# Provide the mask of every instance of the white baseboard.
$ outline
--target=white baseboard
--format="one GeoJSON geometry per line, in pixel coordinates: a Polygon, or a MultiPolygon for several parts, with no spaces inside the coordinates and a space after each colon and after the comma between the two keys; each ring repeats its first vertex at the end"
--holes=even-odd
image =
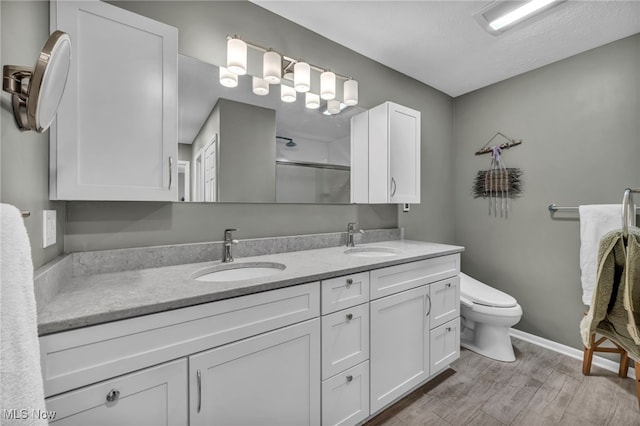
{"type": "MultiPolygon", "coordinates": [[[[553,351],[579,360],[583,360],[583,350],[576,349],[547,339],[512,328],[510,331],[510,335],[516,338],[539,346],[553,351]]],[[[619,363],[596,355],[593,355],[592,365],[617,373],[619,369],[619,363]]],[[[635,379],[635,372],[633,368],[629,368],[628,375],[629,378],[635,379]]]]}

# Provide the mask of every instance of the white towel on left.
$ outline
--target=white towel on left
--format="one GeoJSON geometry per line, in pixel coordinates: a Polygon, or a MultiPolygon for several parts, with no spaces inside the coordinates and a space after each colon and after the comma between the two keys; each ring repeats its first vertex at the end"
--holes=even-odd
{"type": "Polygon", "coordinates": [[[622,228],[622,205],[587,205],[579,206],[580,222],[580,240],[581,238],[580,255],[581,278],[583,293],[582,300],[585,305],[590,306],[592,299],[593,291],[596,285],[598,260],[599,243],[602,237],[607,233],[613,230],[622,228]]]}
{"type": "Polygon", "coordinates": [[[33,275],[33,267],[29,239],[19,210],[9,204],[0,204],[0,408],[1,424],[30,425],[47,425],[48,421],[37,413],[46,412],[41,371],[33,275]]]}

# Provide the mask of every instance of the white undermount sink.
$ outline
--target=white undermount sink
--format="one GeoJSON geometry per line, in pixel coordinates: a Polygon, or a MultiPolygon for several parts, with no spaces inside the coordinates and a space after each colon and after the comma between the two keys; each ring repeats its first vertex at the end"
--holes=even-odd
{"type": "Polygon", "coordinates": [[[192,278],[199,281],[218,282],[239,281],[269,276],[283,271],[287,267],[283,264],[270,262],[251,262],[247,263],[233,263],[220,265],[199,271],[193,274],[192,278]]]}
{"type": "Polygon", "coordinates": [[[344,253],[351,256],[362,257],[386,257],[393,256],[403,253],[399,250],[394,248],[386,247],[356,247],[354,248],[347,249],[344,253]]]}

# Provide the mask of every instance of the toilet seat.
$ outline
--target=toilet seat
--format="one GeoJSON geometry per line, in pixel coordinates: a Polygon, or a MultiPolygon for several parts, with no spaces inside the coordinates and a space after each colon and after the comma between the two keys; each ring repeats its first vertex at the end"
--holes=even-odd
{"type": "Polygon", "coordinates": [[[463,273],[460,273],[460,286],[461,300],[475,304],[491,307],[502,308],[511,308],[517,305],[516,299],[505,293],[491,287],[463,273]]]}

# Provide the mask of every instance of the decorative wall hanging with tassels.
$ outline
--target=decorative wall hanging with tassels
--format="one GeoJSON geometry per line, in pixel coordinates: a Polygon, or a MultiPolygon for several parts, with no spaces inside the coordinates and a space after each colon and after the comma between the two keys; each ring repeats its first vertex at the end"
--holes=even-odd
{"type": "Polygon", "coordinates": [[[522,193],[522,184],[521,177],[523,173],[520,169],[507,167],[502,157],[502,151],[518,145],[522,144],[522,140],[516,140],[508,137],[498,131],[481,149],[476,152],[476,155],[480,155],[490,153],[492,158],[489,170],[482,170],[477,173],[474,184],[473,191],[474,198],[489,198],[489,214],[498,215],[498,210],[500,213],[500,217],[508,218],[508,214],[510,206],[509,199],[519,197],[522,193]],[[508,140],[508,142],[501,145],[487,147],[498,135],[508,140]]]}

